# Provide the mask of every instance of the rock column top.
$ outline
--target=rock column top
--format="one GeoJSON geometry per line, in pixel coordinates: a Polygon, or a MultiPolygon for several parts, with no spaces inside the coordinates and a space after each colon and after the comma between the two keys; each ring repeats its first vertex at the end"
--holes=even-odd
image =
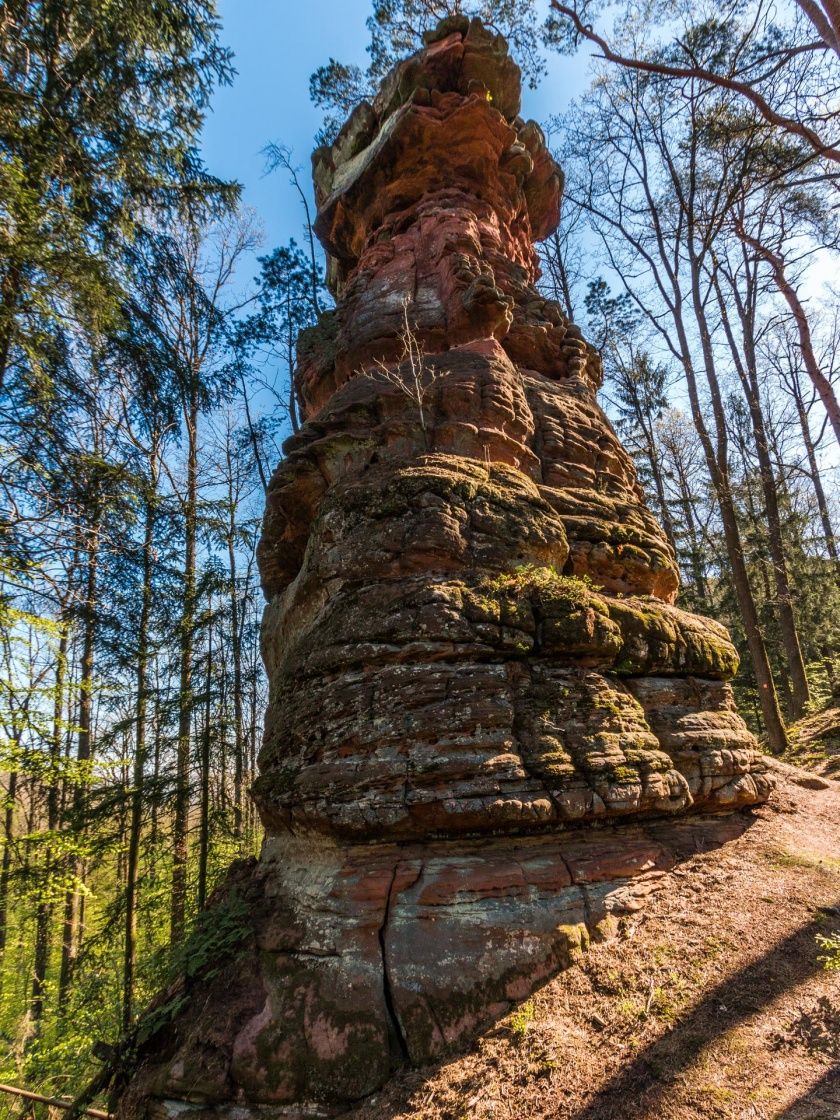
{"type": "Polygon", "coordinates": [[[332,145],[315,151],[313,169],[318,212],[315,229],[327,252],[329,283],[339,302],[338,313],[302,340],[298,386],[307,416],[316,414],[341,384],[376,361],[398,359],[403,304],[411,305],[412,326],[427,353],[441,353],[482,340],[496,339],[511,359],[551,378],[579,377],[592,389],[601,383],[600,360],[556,302],[542,297],[533,286],[540,273],[534,244],[557,229],[564,176],[548,151],[540,126],[519,116],[520,74],[502,38],[487,31],[479,21],[455,16],[427,37],[426,47],[391,71],[374,101],[358,105],[332,145]]]}
{"type": "Polygon", "coordinates": [[[357,106],[332,146],[319,148],[313,155],[313,171],[319,215],[315,228],[328,251],[346,271],[356,265],[368,240],[379,236],[391,216],[412,207],[438,190],[457,191],[482,199],[507,220],[510,243],[502,246],[533,265],[532,242],[546,237],[557,227],[563,178],[559,168],[548,152],[540,126],[519,116],[521,71],[509,56],[504,39],[487,31],[479,21],[456,16],[428,37],[427,48],[401,63],[390,73],[372,104],[366,101],[357,106]]]}

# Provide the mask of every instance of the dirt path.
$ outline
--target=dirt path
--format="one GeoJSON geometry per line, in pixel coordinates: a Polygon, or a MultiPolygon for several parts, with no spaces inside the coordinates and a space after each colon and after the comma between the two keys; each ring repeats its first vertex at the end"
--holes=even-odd
{"type": "Polygon", "coordinates": [[[353,1120],[456,1120],[492,1118],[587,1120],[840,1120],[840,971],[825,970],[817,938],[840,930],[840,784],[780,766],[779,788],[769,805],[751,814],[753,822],[739,837],[713,851],[695,853],[680,863],[642,910],[624,922],[619,938],[593,948],[463,1055],[437,1068],[403,1074],[353,1115],[353,1120]]]}

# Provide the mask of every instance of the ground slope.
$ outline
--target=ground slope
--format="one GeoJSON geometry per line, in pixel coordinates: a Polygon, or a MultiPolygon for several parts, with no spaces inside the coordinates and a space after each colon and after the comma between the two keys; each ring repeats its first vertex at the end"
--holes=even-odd
{"type": "Polygon", "coordinates": [[[690,854],[662,879],[660,888],[635,915],[624,919],[619,937],[592,948],[462,1056],[434,1068],[404,1073],[352,1115],[355,1120],[451,1120],[507,1117],[576,1120],[695,1120],[713,1118],[764,1120],[836,1120],[840,1115],[840,971],[825,970],[817,937],[840,929],[840,783],[778,763],[778,790],[768,805],[748,813],[750,825],[722,847],[690,854]]]}
{"type": "Polygon", "coordinates": [[[791,748],[787,755],[788,761],[829,777],[837,778],[840,774],[840,701],[816,712],[794,724],[788,729],[791,743],[791,748]]]}

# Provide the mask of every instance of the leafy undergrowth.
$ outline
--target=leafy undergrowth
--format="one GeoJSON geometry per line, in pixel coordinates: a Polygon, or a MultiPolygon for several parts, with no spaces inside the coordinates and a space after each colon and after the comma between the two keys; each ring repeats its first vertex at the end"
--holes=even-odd
{"type": "Polygon", "coordinates": [[[840,970],[827,967],[840,926],[840,783],[826,782],[823,789],[806,789],[792,781],[790,767],[783,767],[772,803],[754,812],[754,823],[737,839],[716,850],[697,853],[679,866],[619,940],[597,946],[481,1039],[470,1052],[434,1068],[404,1073],[352,1115],[354,1120],[483,1120],[491,1118],[594,1120],[835,1120],[840,1114],[840,970]]]}

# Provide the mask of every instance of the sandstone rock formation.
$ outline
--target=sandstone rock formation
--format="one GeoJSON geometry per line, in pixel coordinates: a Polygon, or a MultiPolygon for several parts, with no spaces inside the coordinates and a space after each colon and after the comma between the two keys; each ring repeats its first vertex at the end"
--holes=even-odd
{"type": "Polygon", "coordinates": [[[265,593],[264,656],[272,691],[254,796],[268,835],[260,865],[239,871],[229,889],[248,901],[249,924],[239,956],[141,1050],[149,1058],[126,1100],[188,1100],[217,1112],[238,1104],[334,1108],[376,1090],[400,1061],[427,1062],[504,1012],[632,908],[676,857],[654,820],[688,810],[734,809],[764,800],[771,787],[755,742],[735,710],[729,685],[737,655],[723,627],[674,607],[679,577],[670,547],[643,499],[632,465],[596,401],[600,360],[556,304],[538,294],[535,243],[556,227],[563,179],[536,124],[519,118],[520,77],[502,39],[460,16],[444,22],[420,51],[389,74],[374,102],[357,107],[332,147],[314,154],[319,233],[338,306],[300,339],[297,388],[305,421],[271,482],[260,559],[265,593]]]}

